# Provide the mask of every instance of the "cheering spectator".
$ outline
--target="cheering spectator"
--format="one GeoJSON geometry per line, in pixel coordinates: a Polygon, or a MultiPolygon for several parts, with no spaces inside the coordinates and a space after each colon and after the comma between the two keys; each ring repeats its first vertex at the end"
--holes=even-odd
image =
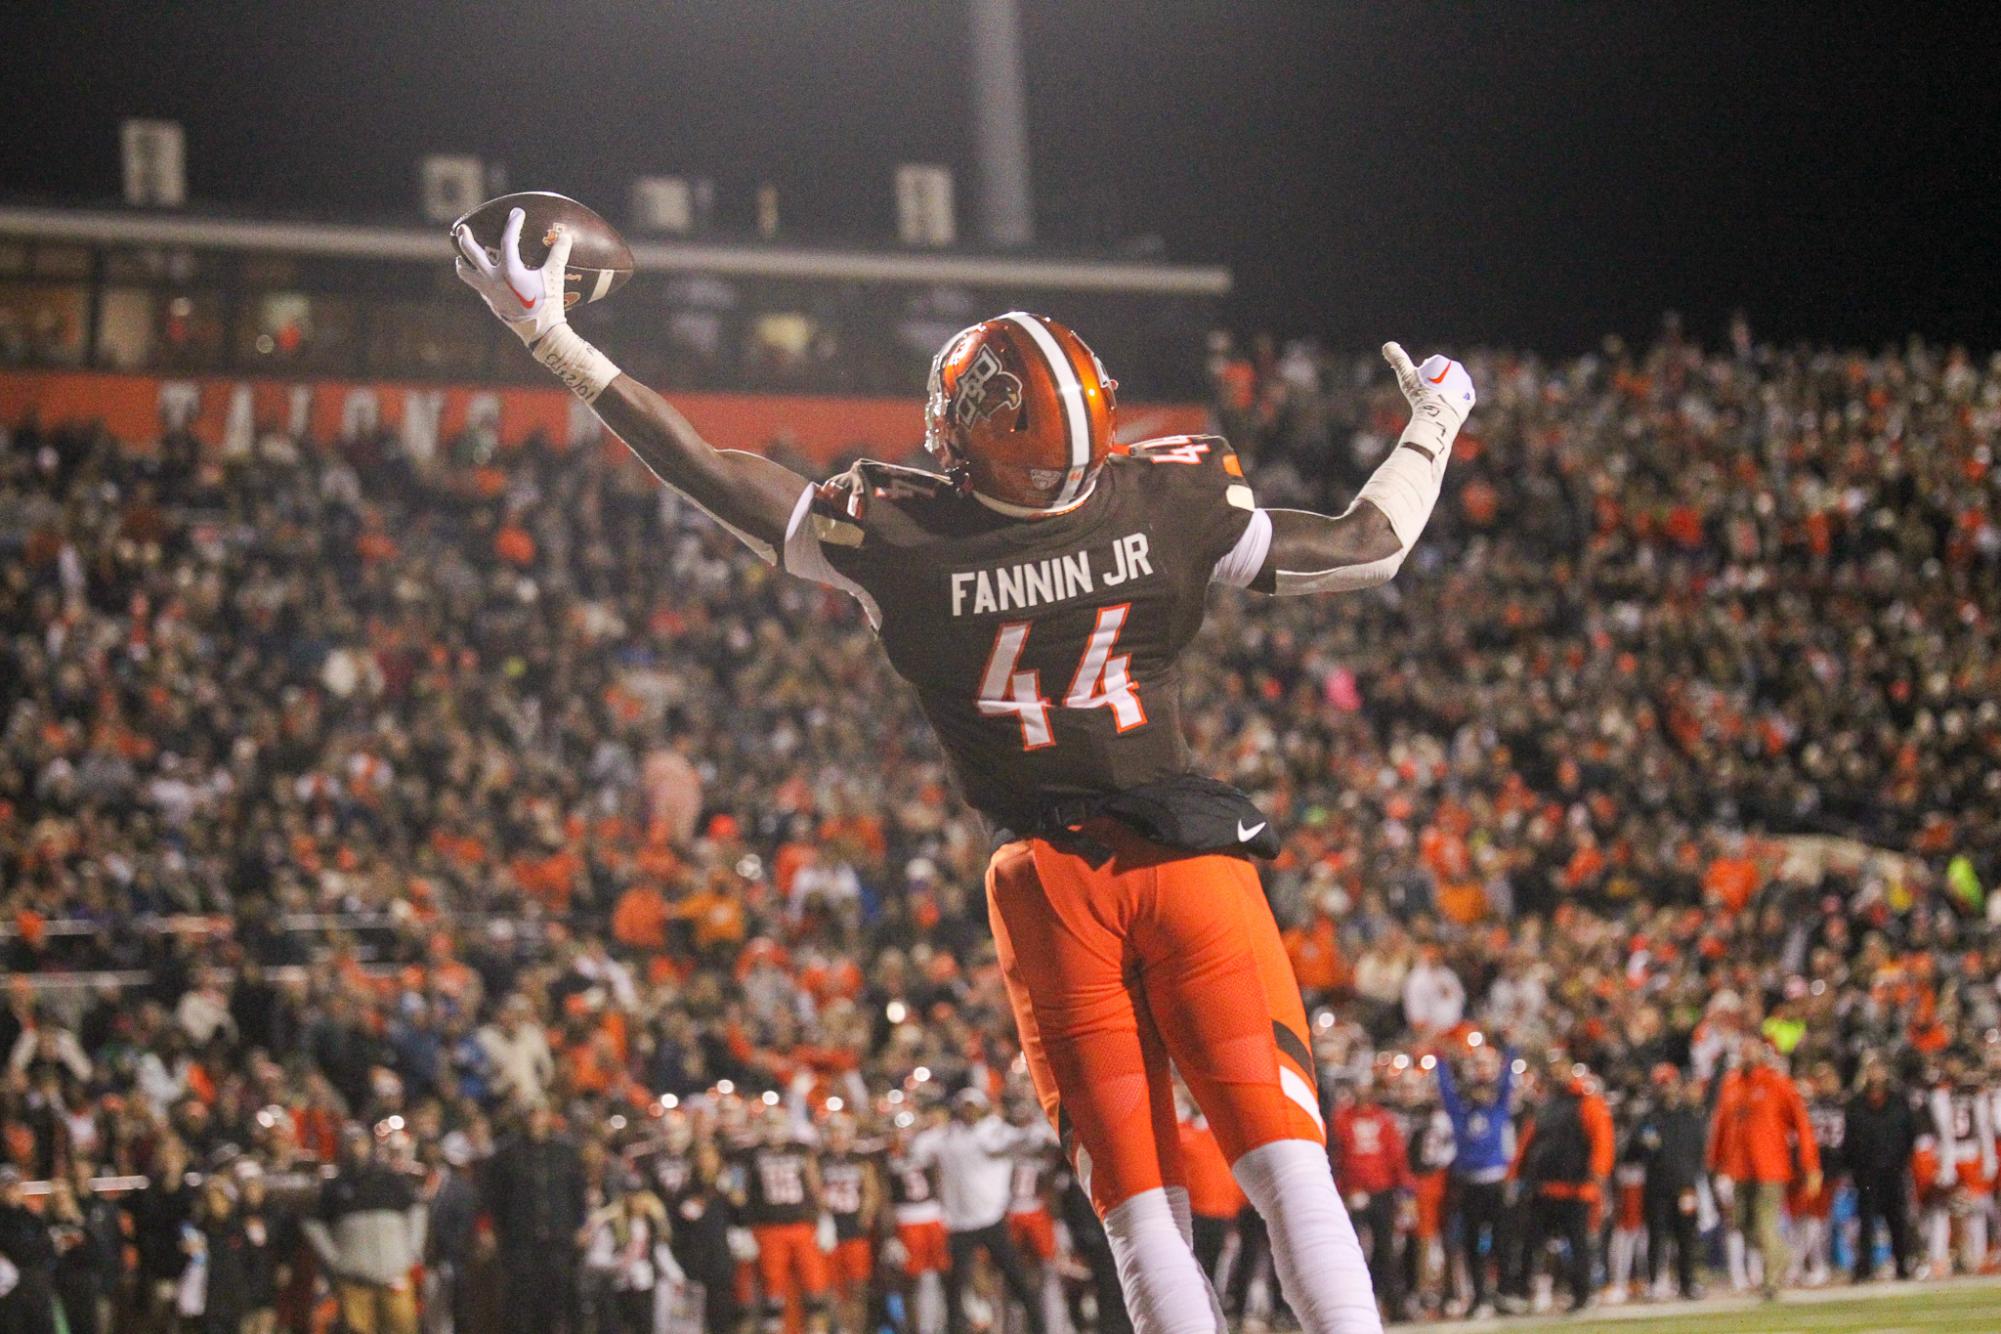
{"type": "MultiPolygon", "coordinates": [[[[937,753],[854,605],[727,554],[709,521],[589,445],[494,447],[481,431],[422,461],[377,431],[293,438],[270,422],[253,458],[209,457],[183,432],[156,443],[24,420],[0,448],[0,953],[9,972],[0,1022],[0,1156],[39,1177],[89,1162],[138,1189],[71,1187],[87,1221],[123,1209],[132,1223],[134,1329],[166,1330],[187,1280],[191,1189],[238,1145],[267,1169],[287,1331],[309,1323],[315,1265],[293,1240],[347,1121],[403,1117],[426,1163],[463,1138],[462,1228],[465,1334],[507,1329],[513,1285],[558,1329],[581,1321],[574,1234],[601,1169],[546,1226],[534,1221],[536,1172],[567,1182],[560,1152],[519,1173],[494,1158],[489,1121],[541,1100],[597,1161],[655,1139],[662,1094],[702,1121],[691,1159],[735,1149],[725,1107],[768,1090],[859,1113],[865,1140],[1018,1056],[977,892],[987,835],[951,796],[937,753]],[[145,981],[74,989],[80,1013],[34,997],[63,974],[99,969],[145,981]]],[[[1471,1017],[1486,1047],[1563,1048],[1601,1074],[1627,1142],[1657,1117],[1648,1071],[1677,1066],[1674,1109],[1714,1099],[1745,1034],[1791,1044],[1793,1068],[1862,1079],[1861,1153],[1843,1151],[1859,1214],[1898,1233],[1914,1202],[1976,1252],[1994,1193],[1978,1121],[2001,1026],[2001,895],[2001,658],[1987,646],[2001,617],[2001,364],[1915,342],[1881,353],[1696,346],[1680,332],[1563,361],[1469,351],[1482,392],[1423,548],[1392,589],[1352,598],[1333,622],[1296,599],[1223,599],[1185,677],[1184,717],[1199,764],[1257,793],[1286,849],[1260,871],[1311,999],[1322,1088],[1382,1060],[1461,1062],[1476,1103],[1471,1017]],[[1947,1122],[1912,1134],[1905,1090],[1938,1085],[1947,1122]]],[[[1363,363],[1299,346],[1229,358],[1230,420],[1260,501],[1338,506],[1389,442],[1401,395],[1363,363]]],[[[734,1320],[726,1200],[711,1184],[662,1200],[719,1329],[734,1320]]],[[[1415,1232],[1479,1236],[1483,1203],[1463,1188],[1386,1230],[1400,1255],[1415,1232]]],[[[1237,1295],[1266,1271],[1258,1225],[1237,1223],[1237,1295]]],[[[1451,1280],[1424,1269],[1404,1296],[1449,1308],[1451,1280]]],[[[1553,1220],[1531,1187],[1504,1239],[1553,1220]]],[[[1104,1258],[1085,1211],[1072,1224],[1077,1256],[1104,1258]]],[[[1832,1173],[1814,1208],[1851,1188],[1832,1173]]]]}

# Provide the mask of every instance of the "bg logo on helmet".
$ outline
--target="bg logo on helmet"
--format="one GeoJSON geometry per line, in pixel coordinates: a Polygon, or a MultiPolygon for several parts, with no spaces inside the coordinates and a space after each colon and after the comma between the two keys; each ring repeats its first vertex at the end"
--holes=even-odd
{"type": "Polygon", "coordinates": [[[990,346],[982,346],[958,381],[954,401],[954,416],[960,427],[970,427],[974,422],[1004,410],[1018,409],[1022,403],[1022,384],[1020,378],[1005,370],[998,356],[990,346]]]}

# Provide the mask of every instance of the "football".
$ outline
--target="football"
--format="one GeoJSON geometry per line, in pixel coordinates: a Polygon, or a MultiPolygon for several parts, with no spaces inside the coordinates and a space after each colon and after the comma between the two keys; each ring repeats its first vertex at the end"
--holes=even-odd
{"type": "Polygon", "coordinates": [[[610,224],[584,204],[557,193],[533,191],[507,194],[488,201],[467,212],[453,224],[452,233],[462,224],[491,256],[498,258],[500,243],[510,212],[517,207],[526,212],[520,241],[523,262],[534,268],[547,259],[553,226],[561,222],[575,236],[565,277],[565,306],[600,300],[618,290],[631,277],[635,263],[631,248],[610,224]]]}

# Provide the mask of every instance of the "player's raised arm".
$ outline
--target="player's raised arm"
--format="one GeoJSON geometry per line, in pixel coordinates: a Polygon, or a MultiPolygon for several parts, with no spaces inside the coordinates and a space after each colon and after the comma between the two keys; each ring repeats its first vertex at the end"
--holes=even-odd
{"type": "Polygon", "coordinates": [[[769,561],[782,546],[788,521],[807,483],[805,479],[767,458],[743,451],[719,451],[705,441],[681,413],[652,390],[621,372],[606,356],[574,332],[566,322],[563,283],[573,237],[559,224],[545,264],[531,269],[521,258],[520,237],[525,215],[518,207],[509,216],[496,264],[462,224],[453,234],[461,254],[455,264],[459,277],[480,294],[492,312],[520,337],[533,356],[588,405],[657,477],[692,500],[769,561]]]}
{"type": "Polygon", "coordinates": [[[1476,398],[1471,379],[1462,365],[1436,354],[1415,368],[1399,345],[1392,341],[1382,348],[1413,413],[1397,444],[1341,516],[1329,516],[1294,510],[1261,511],[1229,560],[1240,563],[1236,581],[1263,592],[1283,595],[1357,590],[1383,584],[1395,575],[1425,527],[1438,497],[1453,443],[1476,398]]]}

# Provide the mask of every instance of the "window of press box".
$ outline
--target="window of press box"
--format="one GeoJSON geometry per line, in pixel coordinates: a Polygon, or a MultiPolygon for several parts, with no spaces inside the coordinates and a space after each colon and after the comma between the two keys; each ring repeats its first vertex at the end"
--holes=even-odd
{"type": "Polygon", "coordinates": [[[341,297],[295,292],[264,292],[247,296],[236,324],[235,364],[244,370],[277,369],[331,372],[352,370],[357,350],[357,313],[353,302],[341,297]]]}
{"type": "MultiPolygon", "coordinates": [[[[581,335],[605,351],[629,376],[665,391],[741,389],[742,331],[738,310],[742,297],[735,283],[706,274],[686,273],[670,275],[640,275],[630,286],[608,301],[579,306],[571,312],[571,321],[581,335]]],[[[547,375],[508,337],[503,338],[495,373],[537,385],[547,383],[547,375]]]]}
{"type": "Polygon", "coordinates": [[[449,304],[401,302],[380,304],[371,311],[368,342],[367,373],[392,378],[477,377],[488,371],[496,326],[490,314],[476,300],[449,304]]]}
{"type": "Polygon", "coordinates": [[[165,292],[147,288],[107,287],[100,300],[94,363],[106,369],[131,370],[203,371],[217,369],[222,361],[226,320],[223,297],[214,291],[165,292]]]}
{"type": "Polygon", "coordinates": [[[88,278],[91,271],[91,253],[88,248],[80,246],[38,244],[34,250],[31,267],[33,273],[38,276],[56,278],[88,278]]]}
{"type": "Polygon", "coordinates": [[[253,288],[287,288],[301,285],[301,263],[297,258],[281,255],[253,254],[244,257],[241,262],[240,275],[243,285],[253,288]]]}
{"type": "Polygon", "coordinates": [[[192,287],[205,283],[214,283],[222,279],[223,259],[215,254],[194,251],[184,247],[155,247],[114,248],[104,251],[103,276],[107,283],[192,287]]]}
{"type": "Polygon", "coordinates": [[[831,372],[837,360],[840,344],[833,330],[812,315],[798,310],[757,314],[748,322],[743,374],[753,387],[803,390],[831,388],[831,372]]]}
{"type": "Polygon", "coordinates": [[[27,282],[0,284],[0,366],[78,366],[84,359],[87,306],[86,289],[81,285],[27,282]]]}

